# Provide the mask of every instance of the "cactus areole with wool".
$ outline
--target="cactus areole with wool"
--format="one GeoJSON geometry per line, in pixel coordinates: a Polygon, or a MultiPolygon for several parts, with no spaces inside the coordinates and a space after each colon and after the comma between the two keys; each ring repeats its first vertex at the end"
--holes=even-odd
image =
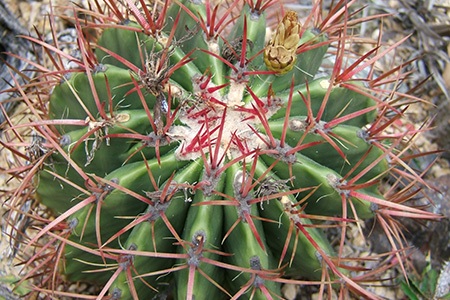
{"type": "MultiPolygon", "coordinates": [[[[388,202],[378,190],[378,183],[390,169],[383,143],[373,143],[369,129],[375,124],[383,104],[368,92],[363,82],[334,74],[328,77],[319,72],[333,37],[323,30],[301,25],[295,12],[279,10],[273,33],[267,34],[266,14],[271,4],[232,2],[228,7],[216,7],[207,1],[177,1],[166,3],[156,11],[127,1],[129,17],[125,16],[113,1],[107,1],[115,17],[101,19],[105,24],[88,23],[100,33],[91,40],[80,35],[78,65],[68,70],[51,92],[48,114],[58,138],[53,145],[54,150],[34,180],[38,200],[54,212],[55,220],[51,225],[67,223],[58,271],[68,280],[95,283],[103,288],[99,297],[108,296],[112,299],[151,299],[156,295],[171,295],[177,299],[227,299],[233,297],[263,299],[282,297],[281,287],[285,283],[318,282],[331,289],[344,285],[363,295],[365,290],[354,282],[344,260],[327,239],[323,229],[329,226],[344,228],[348,223],[376,216],[379,205],[388,202]]],[[[77,21],[78,33],[87,32],[82,30],[81,21],[77,21]]]]}

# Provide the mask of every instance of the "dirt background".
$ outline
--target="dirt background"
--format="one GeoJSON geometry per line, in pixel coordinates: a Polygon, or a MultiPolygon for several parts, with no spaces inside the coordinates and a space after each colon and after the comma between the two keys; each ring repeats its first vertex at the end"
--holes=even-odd
{"type": "MultiPolygon", "coordinates": [[[[419,169],[425,170],[429,164],[433,164],[425,175],[426,181],[437,189],[427,189],[426,194],[435,202],[435,206],[429,209],[447,216],[443,221],[423,224],[405,221],[406,234],[411,246],[417,251],[412,251],[412,263],[418,275],[426,265],[426,257],[431,256],[432,267],[438,270],[450,256],[449,231],[450,203],[450,170],[449,165],[450,151],[450,62],[449,56],[450,18],[450,0],[402,0],[398,1],[374,0],[363,0],[356,3],[355,7],[364,7],[363,14],[367,16],[382,13],[391,14],[382,20],[363,24],[360,29],[360,35],[377,39],[381,32],[383,43],[393,43],[408,35],[412,35],[407,41],[377,63],[378,70],[386,70],[394,60],[400,63],[414,58],[418,58],[412,65],[414,71],[404,86],[405,91],[428,79],[413,93],[426,101],[411,105],[406,117],[418,128],[423,124],[431,124],[430,130],[415,139],[416,147],[424,152],[438,150],[443,150],[440,158],[435,154],[417,160],[419,169]]],[[[0,299],[19,299],[21,295],[29,291],[25,288],[20,288],[12,292],[12,283],[20,277],[20,266],[16,266],[10,246],[7,226],[3,223],[0,244],[0,299]]],[[[0,0],[8,5],[12,12],[18,17],[18,21],[32,33],[36,27],[41,32],[49,32],[48,20],[44,17],[50,12],[49,0],[36,1],[28,0],[0,0]]],[[[349,231],[353,246],[349,251],[358,252],[386,252],[386,243],[376,229],[368,234],[369,240],[362,240],[356,232],[349,231]]],[[[405,297],[394,279],[373,284],[372,288],[378,295],[391,299],[401,299],[405,297]]],[[[284,292],[288,299],[314,299],[314,287],[301,293],[295,287],[286,286],[284,292]]],[[[286,6],[298,10],[300,15],[305,15],[311,6],[310,1],[300,1],[300,4],[292,3],[286,6]]],[[[10,189],[14,185],[5,174],[0,173],[0,192],[10,189]]],[[[0,148],[0,166],[4,168],[8,166],[10,158],[5,150],[0,148]]],[[[64,31],[70,25],[57,19],[57,31],[64,31]]],[[[53,0],[53,5],[67,5],[69,1],[61,0],[53,0]]],[[[87,286],[73,285],[74,289],[87,290],[87,286]]],[[[386,278],[397,277],[397,272],[386,274],[386,278]]],[[[86,5],[84,0],[73,1],[78,5],[86,5]]],[[[368,48],[360,47],[359,51],[366,52],[368,48]]],[[[3,216],[5,207],[1,207],[0,212],[3,216]]],[[[73,14],[69,8],[65,13],[73,14]]],[[[367,224],[366,228],[371,228],[371,224],[367,224]]]]}

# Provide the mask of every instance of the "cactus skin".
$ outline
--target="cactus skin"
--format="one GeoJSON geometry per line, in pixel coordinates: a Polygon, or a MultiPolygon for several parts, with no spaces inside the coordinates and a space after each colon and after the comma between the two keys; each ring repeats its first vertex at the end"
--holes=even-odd
{"type": "MultiPolygon", "coordinates": [[[[201,109],[217,110],[220,122],[215,124],[240,123],[251,117],[257,120],[246,123],[265,134],[263,126],[256,112],[245,113],[244,107],[249,109],[255,101],[250,94],[246,96],[241,82],[223,79],[237,76],[225,62],[197,49],[196,59],[176,70],[165,85],[181,90],[180,96],[172,94],[172,100],[180,106],[179,122],[175,121],[162,139],[168,139],[169,146],[159,148],[159,158],[153,145],[146,146],[154,151],[143,149],[144,157],[136,154],[129,159],[136,144],[146,144],[135,139],[123,140],[111,137],[108,145],[104,136],[130,132],[150,136],[151,127],[140,97],[144,97],[145,104],[150,110],[155,109],[157,96],[142,89],[141,93],[130,92],[133,80],[142,81],[138,75],[130,73],[123,63],[109,53],[96,51],[97,59],[103,65],[92,76],[98,98],[106,103],[105,112],[113,106],[114,115],[104,127],[103,136],[85,135],[89,129],[62,125],[59,129],[67,143],[64,148],[73,160],[86,174],[93,173],[108,180],[114,179],[124,190],[114,189],[103,198],[99,215],[93,213],[90,204],[73,215],[78,225],[74,230],[71,239],[85,246],[94,245],[108,240],[130,222],[125,216],[137,216],[148,213],[153,206],[148,206],[126,193],[125,189],[140,194],[153,192],[148,172],[156,179],[161,191],[167,187],[170,175],[175,174],[173,182],[192,186],[194,202],[222,198],[213,195],[223,193],[235,200],[240,198],[235,177],[254,159],[262,164],[271,165],[277,159],[282,160],[274,164],[273,171],[282,179],[286,180],[293,176],[291,190],[320,186],[308,200],[307,212],[330,215],[342,215],[341,195],[328,180],[330,174],[340,179],[369,149],[369,144],[355,134],[374,117],[372,112],[348,120],[349,125],[338,125],[332,130],[350,145],[340,147],[349,163],[348,167],[338,152],[317,134],[307,131],[306,143],[319,140],[323,142],[292,155],[251,154],[258,147],[263,147],[263,138],[246,153],[239,148],[230,149],[231,155],[214,141],[198,150],[186,150],[190,145],[177,142],[182,133],[181,126],[195,134],[218,139],[211,128],[205,133],[188,118],[200,123],[208,117],[201,109]],[[186,176],[182,168],[187,164],[202,167],[194,157],[201,157],[202,153],[207,156],[223,155],[223,162],[214,168],[229,164],[230,160],[244,156],[216,175],[219,182],[208,188],[195,187],[208,181],[203,172],[191,166],[186,176]],[[230,85],[211,94],[201,85],[210,80],[208,88],[226,81],[230,85]],[[115,121],[115,116],[125,114],[127,122],[115,121]],[[76,149],[70,149],[80,138],[84,139],[76,149]],[[197,110],[199,114],[183,115],[189,110],[197,110]],[[207,64],[213,77],[205,73],[207,64]],[[219,64],[219,73],[213,68],[219,64]],[[102,220],[96,227],[96,218],[102,220]],[[110,105],[105,99],[113,99],[110,105]]],[[[165,213],[174,230],[190,243],[195,227],[205,232],[205,249],[219,249],[232,255],[224,258],[225,263],[249,270],[251,257],[258,257],[262,270],[273,270],[277,268],[289,225],[289,218],[283,217],[282,226],[256,220],[249,223],[245,216],[257,217],[261,212],[265,218],[275,221],[284,213],[282,208],[272,208],[278,200],[274,198],[267,203],[246,204],[248,208],[217,203],[201,206],[187,203],[178,191],[171,199],[165,213]],[[223,236],[235,226],[222,244],[223,236]],[[198,210],[195,217],[187,217],[194,211],[198,210]]],[[[50,115],[52,119],[87,119],[86,109],[94,116],[98,115],[96,104],[86,74],[78,73],[56,87],[50,99],[50,115]]],[[[106,245],[111,248],[120,246],[138,251],[186,254],[182,246],[173,246],[175,239],[160,218],[155,221],[144,220],[106,245]]],[[[138,49],[147,54],[167,50],[151,36],[125,29],[112,28],[104,31],[98,42],[101,47],[125,59],[140,69],[144,69],[138,49]]],[[[53,171],[51,167],[41,172],[37,193],[42,202],[57,213],[63,213],[62,203],[73,205],[84,198],[66,184],[45,173],[53,171]],[[54,197],[55,186],[63,186],[63,193],[54,197]]],[[[96,270],[103,257],[84,253],[83,249],[67,247],[64,273],[69,280],[94,280],[103,285],[113,273],[82,273],[90,269],[96,270]]],[[[159,278],[160,274],[144,277],[146,284],[135,278],[133,284],[127,282],[126,272],[122,271],[109,288],[112,294],[120,294],[123,299],[130,299],[133,290],[143,299],[148,299],[171,282],[172,274],[159,278]]],[[[347,114],[375,105],[371,99],[349,90],[337,88],[331,94],[323,118],[324,122],[335,119],[339,109],[344,107],[347,114]],[[356,99],[349,104],[347,99],[356,99]]],[[[299,233],[296,249],[298,250],[289,272],[319,280],[321,263],[312,244],[299,233]],[[308,254],[308,265],[295,268],[308,254]]],[[[256,104],[267,110],[268,126],[276,141],[281,138],[291,85],[274,85],[277,89],[272,107],[270,103],[256,104]]],[[[209,265],[200,260],[197,267],[204,270],[216,284],[224,285],[232,296],[249,280],[252,274],[237,276],[240,272],[209,265]]],[[[265,34],[264,15],[248,17],[248,11],[237,22],[228,41],[243,34],[244,18],[247,38],[258,52],[264,44],[258,39],[265,34]]],[[[134,255],[132,262],[134,275],[165,270],[186,261],[134,255]]],[[[262,102],[270,93],[263,79],[290,82],[293,76],[285,69],[278,75],[259,75],[262,79],[245,78],[262,102]]],[[[329,82],[325,77],[309,83],[313,114],[317,111],[327,90],[320,83],[329,82]]],[[[305,123],[306,106],[296,94],[292,99],[289,122],[305,123]]],[[[207,280],[195,278],[192,293],[198,300],[207,289],[220,297],[227,296],[207,280]]],[[[280,284],[275,281],[264,280],[263,288],[258,288],[254,296],[264,298],[266,290],[273,295],[280,295],[280,284]]],[[[175,274],[177,297],[186,298],[186,284],[188,275],[185,270],[175,274]]],[[[62,177],[67,174],[72,182],[82,186],[84,181],[69,165],[55,171],[62,177]]],[[[369,203],[363,200],[352,199],[360,217],[373,217],[369,203]]],[[[319,229],[310,228],[311,236],[331,255],[335,255],[319,229]]],[[[304,54],[315,58],[309,61],[311,69],[317,69],[322,62],[323,50],[319,48],[304,54]]],[[[170,64],[175,65],[190,49],[181,44],[170,54],[170,64]]],[[[287,148],[294,147],[305,132],[289,130],[286,136],[287,148]]],[[[375,179],[387,170],[387,162],[383,160],[366,177],[375,179]]],[[[364,161],[361,170],[383,153],[375,150],[364,161]]],[[[186,39],[186,45],[201,38],[201,31],[191,37],[178,36],[179,40],[186,39]]],[[[306,92],[306,84],[295,80],[293,90],[306,92]]],[[[201,14],[204,6],[185,3],[193,12],[201,14]]],[[[289,261],[293,251],[291,246],[282,264],[289,261]]],[[[247,142],[247,137],[241,138],[234,136],[231,141],[247,142]]],[[[223,134],[230,135],[232,128],[225,128],[223,134]]],[[[303,63],[303,54],[299,54],[295,59],[303,63]]],[[[185,11],[181,9],[181,17],[190,18],[185,11]]],[[[299,201],[309,191],[296,195],[299,201]]],[[[59,155],[55,154],[55,161],[61,162],[59,155]]],[[[168,100],[170,95],[161,91],[168,100]]],[[[259,70],[267,69],[263,64],[259,70]]]]}
{"type": "MultiPolygon", "coordinates": [[[[335,82],[335,77],[316,76],[331,42],[326,32],[300,26],[293,12],[287,12],[291,36],[280,39],[284,27],[279,25],[276,34],[267,45],[264,39],[267,25],[266,14],[258,3],[252,8],[245,2],[238,17],[227,23],[227,30],[202,25],[216,15],[209,2],[185,1],[168,4],[150,19],[130,1],[126,1],[138,23],[119,17],[112,26],[100,26],[100,36],[87,47],[81,42],[83,56],[79,63],[82,67],[64,71],[64,79],[51,91],[48,112],[54,138],[51,151],[33,181],[37,199],[54,213],[56,218],[35,239],[56,228],[55,224],[67,224],[70,236],[61,238],[61,258],[60,271],[67,280],[92,282],[104,287],[98,298],[108,295],[112,299],[150,299],[158,295],[171,295],[177,299],[226,299],[232,297],[264,299],[281,297],[281,283],[302,278],[335,287],[347,285],[351,291],[370,298],[371,294],[365,291],[350,279],[350,273],[320,227],[324,219],[343,229],[348,222],[377,216],[377,206],[388,202],[376,185],[391,169],[384,146],[372,141],[368,128],[376,126],[382,104],[366,93],[361,83],[350,79],[341,84],[335,82]],[[280,66],[275,63],[277,52],[291,56],[287,63],[280,66]]],[[[107,1],[118,16],[115,1],[107,1]]]]}

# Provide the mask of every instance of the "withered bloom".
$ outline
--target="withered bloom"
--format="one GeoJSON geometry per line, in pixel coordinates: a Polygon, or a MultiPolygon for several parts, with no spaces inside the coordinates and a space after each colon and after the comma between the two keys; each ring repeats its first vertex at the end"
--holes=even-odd
{"type": "Polygon", "coordinates": [[[293,67],[296,61],[296,53],[297,45],[300,39],[299,34],[301,28],[301,24],[298,21],[297,13],[293,11],[288,11],[281,22],[279,24],[276,31],[264,50],[264,60],[266,65],[269,70],[276,71],[282,74],[289,72],[293,67]]]}

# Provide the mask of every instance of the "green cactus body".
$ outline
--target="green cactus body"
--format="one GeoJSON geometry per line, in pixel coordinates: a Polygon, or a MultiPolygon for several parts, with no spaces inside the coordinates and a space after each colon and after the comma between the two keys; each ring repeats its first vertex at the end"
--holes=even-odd
{"type": "MultiPolygon", "coordinates": [[[[323,263],[315,244],[331,257],[336,255],[320,229],[314,226],[318,221],[295,217],[279,200],[288,198],[292,204],[301,203],[305,213],[323,216],[343,216],[342,200],[347,194],[339,186],[357,176],[357,184],[381,179],[389,168],[383,152],[366,141],[362,132],[376,117],[376,103],[368,96],[340,86],[330,88],[330,78],[315,78],[328,45],[298,53],[295,68],[283,75],[268,73],[260,53],[265,47],[266,18],[264,13],[256,12],[246,5],[225,39],[220,36],[210,38],[198,27],[196,18],[206,18],[206,4],[183,1],[184,8],[174,4],[168,9],[166,24],[157,35],[145,34],[138,24],[128,21],[121,26],[103,29],[94,53],[101,66],[89,74],[76,72],[54,88],[50,101],[50,118],[54,120],[87,120],[84,124],[62,124],[57,126],[62,154],[56,151],[35,180],[39,200],[59,215],[79,204],[80,208],[67,219],[76,221],[70,239],[74,243],[64,249],[65,265],[62,271],[70,280],[95,281],[108,287],[113,298],[131,299],[135,294],[141,299],[149,299],[159,292],[173,293],[177,299],[185,299],[187,295],[196,299],[221,299],[236,294],[257,299],[280,296],[282,276],[304,277],[320,281],[323,263]],[[265,178],[284,183],[283,187],[259,193],[265,178]],[[325,98],[327,102],[319,120],[314,125],[310,117],[318,114],[325,98]],[[160,80],[153,82],[154,74],[153,64],[160,66],[160,80]],[[309,238],[296,228],[299,223],[308,228],[309,238]],[[348,119],[328,127],[330,122],[348,115],[348,119]],[[185,64],[170,68],[189,58],[185,64]],[[288,241],[288,230],[294,231],[288,241]],[[166,57],[167,63],[156,61],[166,57]],[[95,250],[87,254],[85,247],[95,250]],[[120,274],[111,279],[117,269],[120,274]]],[[[348,195],[347,217],[369,218],[375,215],[370,201],[348,195]]],[[[308,29],[300,39],[300,45],[327,41],[327,35],[308,29]]],[[[358,193],[383,199],[373,186],[364,186],[358,193]]],[[[347,82],[357,88],[359,83],[347,82]]]]}

